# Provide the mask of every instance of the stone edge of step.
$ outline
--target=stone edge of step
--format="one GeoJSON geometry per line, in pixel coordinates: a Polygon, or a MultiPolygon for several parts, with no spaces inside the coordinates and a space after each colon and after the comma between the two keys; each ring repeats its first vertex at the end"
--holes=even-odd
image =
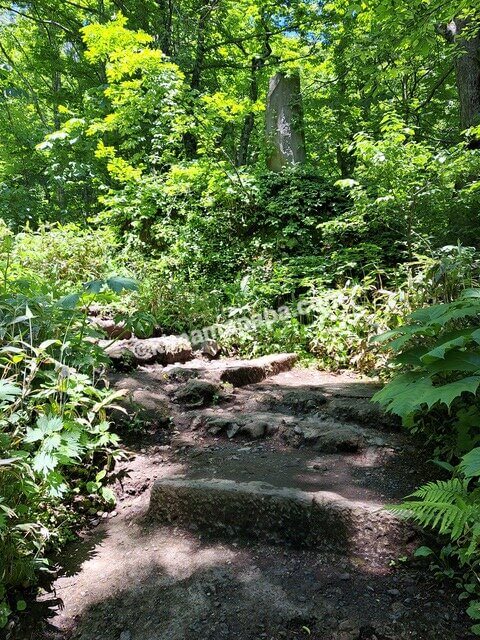
{"type": "Polygon", "coordinates": [[[238,362],[226,364],[222,369],[220,375],[221,382],[231,383],[234,387],[245,386],[249,384],[254,384],[262,381],[268,377],[291,369],[295,364],[298,358],[297,354],[292,353],[286,354],[273,354],[249,360],[239,360],[238,362]]]}
{"type": "Polygon", "coordinates": [[[208,533],[235,536],[244,534],[269,541],[285,541],[302,546],[311,547],[321,546],[328,549],[350,549],[353,553],[367,543],[371,551],[387,547],[390,534],[398,539],[402,527],[398,518],[384,509],[383,505],[352,501],[332,492],[310,492],[288,487],[276,487],[264,482],[242,482],[220,479],[189,479],[181,477],[156,480],[152,488],[148,515],[152,521],[202,529],[208,533]]]}

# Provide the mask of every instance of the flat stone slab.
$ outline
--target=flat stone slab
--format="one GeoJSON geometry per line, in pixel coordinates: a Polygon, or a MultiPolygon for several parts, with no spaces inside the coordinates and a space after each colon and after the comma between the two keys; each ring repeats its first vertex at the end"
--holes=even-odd
{"type": "Polygon", "coordinates": [[[100,340],[99,345],[104,349],[108,356],[114,360],[131,359],[139,363],[158,363],[163,365],[167,365],[175,363],[185,363],[193,358],[193,353],[191,344],[187,339],[176,336],[163,336],[163,337],[144,339],[132,338],[128,340],[119,340],[113,343],[108,340],[100,340]]]}
{"type": "Polygon", "coordinates": [[[287,542],[301,547],[334,550],[355,554],[366,548],[379,554],[385,552],[393,540],[398,544],[402,528],[397,518],[385,511],[380,504],[354,502],[332,492],[310,492],[289,488],[279,488],[263,482],[239,482],[221,479],[200,479],[170,478],[155,481],[151,491],[149,514],[151,519],[163,524],[175,524],[189,528],[194,527],[212,534],[229,537],[246,536],[271,542],[287,542]]]}
{"type": "Polygon", "coordinates": [[[180,364],[166,366],[162,369],[150,367],[147,374],[153,377],[160,376],[165,380],[177,382],[199,377],[218,382],[228,383],[235,387],[241,387],[260,382],[267,378],[292,369],[299,357],[294,353],[280,353],[247,360],[241,360],[230,358],[208,361],[196,358],[180,364]]]}
{"type": "Polygon", "coordinates": [[[262,381],[267,377],[276,375],[282,372],[290,370],[294,365],[298,358],[297,354],[291,353],[289,354],[274,354],[246,361],[238,361],[226,365],[220,376],[221,381],[229,383],[235,387],[239,387],[257,383],[262,381]]]}

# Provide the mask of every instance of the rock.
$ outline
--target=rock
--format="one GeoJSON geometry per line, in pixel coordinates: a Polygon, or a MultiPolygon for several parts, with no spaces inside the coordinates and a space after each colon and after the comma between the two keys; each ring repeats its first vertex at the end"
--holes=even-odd
{"type": "Polygon", "coordinates": [[[214,359],[219,357],[221,353],[221,348],[215,340],[211,339],[207,339],[198,343],[193,343],[192,346],[195,351],[200,351],[202,355],[210,359],[214,359]]]}
{"type": "Polygon", "coordinates": [[[297,354],[275,354],[248,361],[238,361],[237,363],[227,365],[221,374],[221,380],[231,384],[235,387],[239,387],[260,382],[269,376],[291,369],[297,360],[297,354]]]}
{"type": "Polygon", "coordinates": [[[328,414],[337,419],[355,422],[362,425],[376,427],[380,427],[383,429],[396,429],[400,428],[400,421],[398,417],[384,412],[378,404],[371,402],[370,398],[354,397],[335,397],[328,403],[327,410],[328,414]]]}
{"type": "Polygon", "coordinates": [[[266,120],[266,130],[270,151],[267,161],[268,167],[271,171],[281,171],[283,167],[305,163],[305,139],[303,127],[303,114],[300,81],[299,73],[292,73],[288,75],[282,72],[278,72],[270,79],[267,99],[266,120]]]}
{"type": "Polygon", "coordinates": [[[315,450],[327,453],[344,452],[356,452],[363,448],[365,441],[363,434],[359,429],[353,426],[340,426],[333,429],[319,433],[314,446],[315,450]]]}
{"type": "Polygon", "coordinates": [[[248,364],[234,365],[229,366],[222,372],[221,377],[222,382],[226,382],[231,384],[235,387],[239,387],[260,382],[265,379],[266,375],[263,367],[249,362],[248,364]]]}
{"type": "Polygon", "coordinates": [[[207,380],[195,379],[190,380],[183,386],[178,389],[175,395],[176,401],[188,407],[200,407],[210,404],[219,392],[219,386],[207,380]]]}
{"type": "Polygon", "coordinates": [[[170,422],[171,413],[169,405],[168,397],[160,392],[142,388],[137,388],[129,389],[122,385],[127,394],[124,397],[116,400],[116,404],[124,410],[122,411],[114,409],[112,412],[112,419],[119,423],[131,422],[133,419],[163,427],[167,426],[170,422]]]}
{"type": "Polygon", "coordinates": [[[223,432],[228,432],[228,430],[236,426],[236,422],[232,421],[230,417],[225,418],[221,417],[211,417],[207,416],[204,421],[207,428],[207,431],[213,435],[223,432]]]}
{"type": "Polygon", "coordinates": [[[96,329],[103,331],[111,338],[121,338],[126,340],[130,339],[132,335],[131,331],[125,328],[125,322],[116,322],[112,319],[108,318],[90,317],[89,320],[91,325],[96,329]]]}
{"type": "Polygon", "coordinates": [[[240,433],[248,436],[252,439],[256,439],[260,438],[264,436],[266,432],[268,427],[268,423],[262,420],[258,421],[254,420],[249,421],[240,428],[240,433]]]}
{"type": "Polygon", "coordinates": [[[197,416],[195,417],[194,417],[190,424],[190,429],[193,431],[197,430],[202,426],[203,422],[201,416],[197,416]]]}
{"type": "Polygon", "coordinates": [[[271,421],[266,424],[266,435],[270,436],[275,434],[279,432],[280,431],[280,427],[283,426],[283,420],[281,425],[279,425],[271,421]]]}
{"type": "Polygon", "coordinates": [[[355,621],[351,620],[345,620],[341,622],[340,623],[338,627],[339,631],[349,631],[353,630],[357,628],[357,624],[355,621]]]}
{"type": "Polygon", "coordinates": [[[319,420],[317,421],[309,420],[297,425],[294,432],[302,436],[304,443],[313,446],[315,450],[327,453],[344,452],[355,452],[362,448],[366,442],[363,430],[355,425],[349,425],[337,422],[333,420],[319,420]]]}
{"type": "MultiPolygon", "coordinates": [[[[351,501],[335,493],[319,491],[314,493],[290,488],[280,488],[261,482],[239,482],[217,479],[188,479],[180,478],[161,478],[155,482],[151,492],[149,514],[152,519],[162,523],[173,523],[178,526],[194,526],[204,531],[230,537],[245,536],[274,542],[287,541],[298,546],[355,552],[365,545],[364,539],[367,522],[377,529],[397,534],[398,528],[398,519],[377,505],[351,501]]],[[[386,541],[386,535],[369,542],[369,554],[381,553],[390,542],[396,546],[399,541],[386,541]]]]}
{"type": "Polygon", "coordinates": [[[204,420],[208,432],[215,435],[225,431],[229,438],[234,438],[237,434],[246,436],[252,439],[257,439],[276,433],[279,429],[282,419],[278,417],[276,422],[275,417],[263,412],[261,413],[229,414],[221,417],[207,416],[204,420]]]}
{"type": "Polygon", "coordinates": [[[99,341],[99,345],[105,349],[107,355],[114,360],[131,359],[136,362],[141,363],[151,363],[156,362],[163,365],[173,364],[178,362],[182,363],[191,360],[193,356],[191,344],[186,338],[174,336],[164,336],[164,337],[144,339],[144,340],[133,338],[129,340],[120,340],[112,344],[110,341],[103,340],[99,341]]]}
{"type": "Polygon", "coordinates": [[[165,372],[165,378],[173,382],[185,382],[193,378],[198,378],[201,371],[194,369],[190,368],[186,368],[178,366],[170,369],[165,372]]]}
{"type": "Polygon", "coordinates": [[[235,423],[231,423],[227,430],[227,434],[228,438],[232,438],[233,437],[239,432],[242,427],[239,425],[235,423]]]}
{"type": "Polygon", "coordinates": [[[320,409],[326,404],[327,400],[325,395],[317,391],[299,389],[287,392],[281,397],[274,397],[269,400],[270,407],[274,410],[277,409],[284,410],[285,408],[296,414],[306,414],[311,413],[320,409]]]}

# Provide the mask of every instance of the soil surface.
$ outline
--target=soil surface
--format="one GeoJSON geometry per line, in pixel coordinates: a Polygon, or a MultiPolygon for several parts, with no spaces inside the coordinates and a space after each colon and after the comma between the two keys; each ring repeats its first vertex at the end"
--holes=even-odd
{"type": "MultiPolygon", "coordinates": [[[[383,534],[368,526],[362,545],[355,553],[332,552],[320,544],[317,548],[298,548],[286,542],[275,544],[234,535],[215,536],[194,520],[181,527],[156,521],[148,511],[152,483],[170,478],[231,480],[241,483],[256,481],[313,493],[329,492],[368,507],[396,502],[433,474],[404,433],[369,400],[377,387],[349,374],[333,375],[309,369],[285,370],[253,385],[222,384],[219,375],[221,363],[198,362],[164,367],[153,365],[112,377],[112,385],[128,390],[129,431],[126,459],[119,465],[115,488],[119,500],[114,511],[92,521],[92,528],[59,559],[60,570],[52,593],[41,594],[32,620],[23,622],[23,636],[40,640],[254,640],[306,639],[317,640],[460,640],[470,638],[467,621],[455,590],[435,580],[423,564],[411,561],[411,552],[420,542],[411,530],[397,547],[381,555],[371,552],[370,541],[383,534]],[[148,433],[132,431],[140,419],[149,421],[148,433]]],[[[218,504],[218,520],[222,519],[222,504],[218,504]]]]}

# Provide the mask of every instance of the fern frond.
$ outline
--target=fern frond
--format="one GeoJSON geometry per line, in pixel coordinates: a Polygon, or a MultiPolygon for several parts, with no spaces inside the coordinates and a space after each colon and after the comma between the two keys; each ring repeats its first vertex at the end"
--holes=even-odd
{"type": "Polygon", "coordinates": [[[420,498],[432,502],[441,502],[452,503],[460,498],[468,501],[469,497],[468,488],[468,481],[457,478],[453,478],[445,481],[442,480],[429,482],[410,495],[409,498],[420,498]]]}
{"type": "Polygon", "coordinates": [[[400,505],[393,506],[391,510],[405,517],[413,519],[422,526],[436,529],[442,534],[447,534],[454,541],[460,538],[468,528],[480,522],[480,506],[477,501],[472,501],[472,496],[468,491],[468,481],[456,478],[446,481],[430,482],[411,494],[410,498],[421,498],[416,500],[408,500],[400,505]]]}

